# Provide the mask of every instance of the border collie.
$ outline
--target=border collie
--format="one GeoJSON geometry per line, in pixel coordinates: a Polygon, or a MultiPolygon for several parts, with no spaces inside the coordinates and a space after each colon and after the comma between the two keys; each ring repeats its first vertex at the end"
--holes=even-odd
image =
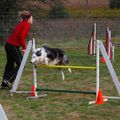
{"type": "MultiPolygon", "coordinates": [[[[35,50],[32,56],[31,63],[36,64],[51,65],[67,65],[68,63],[68,58],[64,51],[58,48],[51,48],[47,46],[43,46],[40,48],[35,49],[35,50]]],[[[62,78],[64,81],[65,77],[64,72],[63,73],[62,69],[60,69],[62,74],[62,78]]],[[[68,69],[71,74],[71,70],[69,67],[68,69]]]]}

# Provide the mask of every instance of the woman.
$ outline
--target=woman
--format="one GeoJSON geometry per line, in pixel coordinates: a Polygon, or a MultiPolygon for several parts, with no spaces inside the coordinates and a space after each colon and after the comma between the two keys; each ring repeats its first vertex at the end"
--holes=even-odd
{"type": "Polygon", "coordinates": [[[28,11],[24,11],[26,10],[19,12],[19,16],[22,20],[13,30],[12,34],[10,36],[7,40],[5,46],[5,50],[7,58],[7,62],[5,68],[5,70],[3,76],[3,80],[1,85],[1,89],[6,88],[11,88],[12,86],[13,81],[14,81],[16,76],[22,60],[22,54],[23,52],[24,55],[26,48],[26,42],[25,40],[29,31],[30,27],[30,25],[31,25],[33,21],[32,14],[28,11]],[[20,47],[22,47],[22,53],[21,52],[20,49],[20,47]],[[17,65],[15,66],[14,67],[14,62],[17,65]]]}

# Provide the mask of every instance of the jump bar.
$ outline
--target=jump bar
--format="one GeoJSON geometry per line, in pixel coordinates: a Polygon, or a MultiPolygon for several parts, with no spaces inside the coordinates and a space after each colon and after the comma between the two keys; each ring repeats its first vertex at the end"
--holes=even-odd
{"type": "Polygon", "coordinates": [[[53,68],[61,68],[68,69],[66,68],[77,69],[91,69],[95,70],[97,68],[93,66],[94,67],[88,66],[69,66],[57,65],[40,65],[40,67],[53,68]]]}
{"type": "Polygon", "coordinates": [[[42,88],[38,87],[37,89],[36,87],[36,91],[43,91],[54,92],[58,92],[69,93],[73,93],[86,94],[92,94],[96,95],[96,92],[94,91],[85,91],[71,90],[66,90],[54,89],[42,88]]]}

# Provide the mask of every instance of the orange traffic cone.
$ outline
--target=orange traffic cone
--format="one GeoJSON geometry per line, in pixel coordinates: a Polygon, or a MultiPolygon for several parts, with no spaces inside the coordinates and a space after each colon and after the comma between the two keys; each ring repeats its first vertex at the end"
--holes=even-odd
{"type": "Polygon", "coordinates": [[[96,99],[96,104],[103,104],[104,102],[103,95],[101,90],[98,91],[97,101],[96,99]]]}
{"type": "Polygon", "coordinates": [[[32,85],[31,90],[31,96],[35,96],[35,90],[36,90],[34,85],[32,85]]]}
{"type": "Polygon", "coordinates": [[[101,59],[102,64],[103,63],[105,63],[105,60],[103,56],[101,59]]]}

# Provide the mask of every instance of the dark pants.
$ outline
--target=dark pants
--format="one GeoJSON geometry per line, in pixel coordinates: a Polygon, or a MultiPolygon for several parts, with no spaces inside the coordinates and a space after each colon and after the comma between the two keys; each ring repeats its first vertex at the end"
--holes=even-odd
{"type": "MultiPolygon", "coordinates": [[[[23,57],[21,52],[19,48],[8,43],[6,43],[5,46],[5,50],[7,58],[7,64],[6,62],[5,70],[3,76],[3,81],[6,80],[10,82],[11,83],[13,83],[15,79],[19,68],[22,60],[22,56],[23,57]]],[[[2,82],[3,87],[4,86],[4,82],[2,82]]]]}

